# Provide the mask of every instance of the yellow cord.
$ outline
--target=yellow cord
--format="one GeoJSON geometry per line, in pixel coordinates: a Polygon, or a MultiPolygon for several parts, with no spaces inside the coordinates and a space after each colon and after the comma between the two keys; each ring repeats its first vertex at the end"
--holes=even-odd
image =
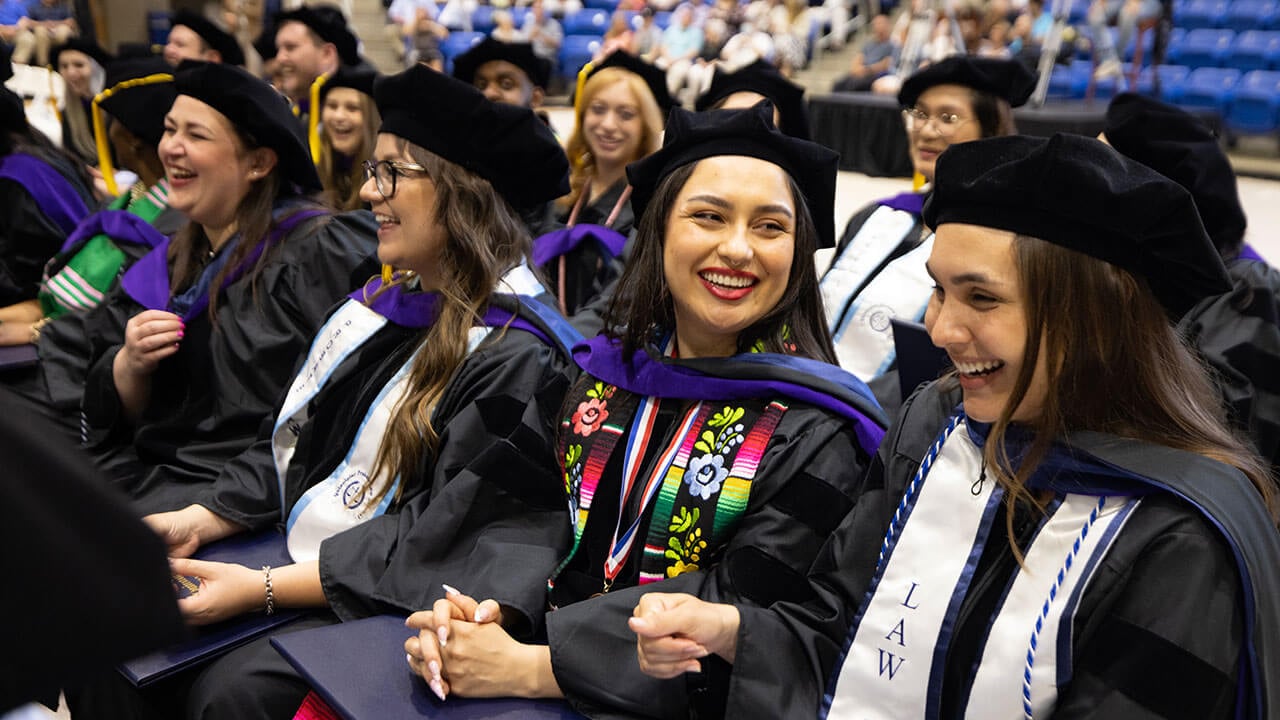
{"type": "Polygon", "coordinates": [[[97,94],[93,99],[91,109],[93,127],[100,168],[108,191],[112,196],[120,195],[111,160],[111,155],[100,105],[102,101],[123,90],[135,87],[173,81],[173,75],[168,73],[158,73],[143,77],[126,80],[97,94]]]}
{"type": "Polygon", "coordinates": [[[319,104],[320,90],[329,77],[322,74],[310,86],[310,105],[308,123],[308,131],[310,151],[313,162],[318,164],[320,160],[321,146],[318,127],[321,114],[319,104]]]}
{"type": "Polygon", "coordinates": [[[576,89],[574,99],[574,111],[576,117],[582,100],[584,87],[587,80],[594,68],[594,64],[589,61],[582,67],[577,76],[576,89]]]}
{"type": "Polygon", "coordinates": [[[381,272],[382,285],[385,289],[392,282],[394,275],[394,270],[392,266],[388,264],[382,264],[382,274],[381,272]]]}

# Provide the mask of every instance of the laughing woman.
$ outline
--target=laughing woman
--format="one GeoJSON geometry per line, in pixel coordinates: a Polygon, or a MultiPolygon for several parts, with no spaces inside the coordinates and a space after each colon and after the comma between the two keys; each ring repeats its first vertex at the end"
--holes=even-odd
{"type": "Polygon", "coordinates": [[[867,479],[868,493],[835,536],[811,575],[816,603],[767,610],[708,604],[687,596],[648,596],[635,608],[641,665],[661,678],[691,670],[705,653],[735,658],[731,711],[778,717],[831,717],[1270,718],[1280,709],[1280,541],[1272,515],[1273,482],[1264,463],[1228,430],[1210,378],[1169,321],[1230,284],[1187,194],[1180,186],[1091,139],[1059,134],[1050,140],[1011,136],[954,146],[942,156],[925,220],[938,231],[927,265],[936,284],[925,320],[931,336],[955,364],[956,372],[918,391],[904,407],[867,479]]]}
{"type": "Polygon", "coordinates": [[[378,128],[381,122],[372,94],[376,73],[369,70],[343,68],[326,80],[320,91],[319,142],[320,154],[316,164],[324,190],[323,199],[327,205],[341,212],[368,207],[359,195],[363,183],[362,164],[372,156],[378,128]]]}
{"type": "Polygon", "coordinates": [[[768,607],[779,601],[803,602],[809,591],[804,575],[820,546],[858,494],[860,475],[883,434],[878,410],[860,382],[829,364],[834,356],[822,320],[811,257],[819,241],[831,236],[836,155],[823,147],[785,136],[772,127],[772,106],[763,103],[746,111],[673,112],[662,150],[628,169],[641,219],[636,248],[609,314],[609,332],[574,350],[584,375],[570,392],[561,414],[559,450],[574,530],[574,547],[549,581],[545,644],[519,644],[509,633],[520,621],[491,600],[477,606],[469,597],[452,594],[409,621],[423,631],[405,644],[411,663],[438,695],[566,697],[581,711],[660,717],[715,716],[724,701],[727,664],[711,668],[703,678],[660,682],[639,674],[626,621],[642,590],[669,588],[712,600],[768,607]]]}
{"type": "Polygon", "coordinates": [[[297,361],[330,306],[375,271],[370,220],[351,216],[335,218],[303,195],[319,189],[319,182],[307,152],[305,136],[283,99],[266,84],[238,68],[222,64],[189,63],[175,72],[176,99],[165,117],[159,152],[169,185],[169,204],[190,220],[174,236],[133,264],[100,305],[85,316],[92,350],[82,409],[91,447],[103,468],[145,513],[183,507],[255,439],[297,361]]]}
{"type": "MultiPolygon", "coordinates": [[[[185,616],[196,625],[281,607],[326,608],[301,624],[323,625],[388,612],[406,613],[434,601],[446,580],[500,597],[510,617],[530,632],[540,626],[545,600],[542,584],[570,543],[552,440],[558,411],[574,368],[565,343],[556,341],[554,313],[534,297],[545,293],[526,262],[530,241],[518,212],[563,194],[568,165],[551,131],[528,109],[492,103],[472,87],[421,65],[379,81],[374,91],[384,121],[361,193],[379,220],[378,257],[402,270],[389,285],[376,278],[332,311],[279,405],[271,433],[234,461],[195,506],[147,517],[178,556],[233,533],[284,525],[292,564],[270,569],[175,558],[174,570],[199,578],[200,592],[179,602],[185,616]]],[[[230,654],[185,679],[185,706],[192,718],[291,718],[309,688],[264,638],[230,654]]],[[[160,717],[173,717],[183,705],[162,693],[126,694],[130,701],[110,715],[137,718],[138,702],[150,703],[160,717]]],[[[81,708],[107,705],[102,695],[80,697],[81,708]]]]}

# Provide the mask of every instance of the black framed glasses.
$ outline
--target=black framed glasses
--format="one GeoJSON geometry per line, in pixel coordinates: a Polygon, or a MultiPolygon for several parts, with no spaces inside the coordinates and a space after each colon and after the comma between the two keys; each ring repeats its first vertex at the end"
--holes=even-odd
{"type": "Polygon", "coordinates": [[[423,166],[415,163],[387,160],[378,161],[366,160],[362,163],[366,183],[372,177],[375,182],[375,187],[385,200],[395,195],[397,178],[404,175],[408,172],[426,173],[427,169],[423,166]]]}

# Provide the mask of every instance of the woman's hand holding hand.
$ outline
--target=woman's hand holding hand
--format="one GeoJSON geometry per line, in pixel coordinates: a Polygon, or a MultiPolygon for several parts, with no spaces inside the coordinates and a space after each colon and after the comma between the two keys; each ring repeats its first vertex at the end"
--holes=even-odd
{"type": "Polygon", "coordinates": [[[266,610],[266,591],[263,572],[235,564],[202,561],[182,558],[176,558],[169,561],[173,574],[199,577],[199,590],[191,595],[178,600],[179,608],[187,622],[192,625],[207,625],[257,610],[266,610]]]}
{"type": "Polygon", "coordinates": [[[648,593],[642,596],[628,622],[630,627],[637,635],[637,650],[640,667],[646,674],[662,679],[673,678],[687,672],[701,672],[701,664],[698,659],[711,654],[719,655],[730,663],[734,662],[740,618],[737,608],[732,605],[706,602],[687,594],[648,593]]]}

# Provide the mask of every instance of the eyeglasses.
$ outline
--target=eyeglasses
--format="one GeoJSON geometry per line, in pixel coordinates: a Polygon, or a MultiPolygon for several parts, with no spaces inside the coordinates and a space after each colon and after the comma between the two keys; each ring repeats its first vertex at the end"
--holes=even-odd
{"type": "Polygon", "coordinates": [[[428,169],[418,164],[387,160],[378,161],[366,160],[362,164],[366,183],[372,177],[375,182],[375,187],[385,200],[395,195],[397,178],[408,172],[426,173],[428,169]]]}
{"type": "Polygon", "coordinates": [[[936,132],[945,137],[955,134],[959,127],[971,119],[951,113],[943,112],[932,116],[918,108],[903,108],[903,117],[908,131],[923,130],[932,120],[936,132]]]}

